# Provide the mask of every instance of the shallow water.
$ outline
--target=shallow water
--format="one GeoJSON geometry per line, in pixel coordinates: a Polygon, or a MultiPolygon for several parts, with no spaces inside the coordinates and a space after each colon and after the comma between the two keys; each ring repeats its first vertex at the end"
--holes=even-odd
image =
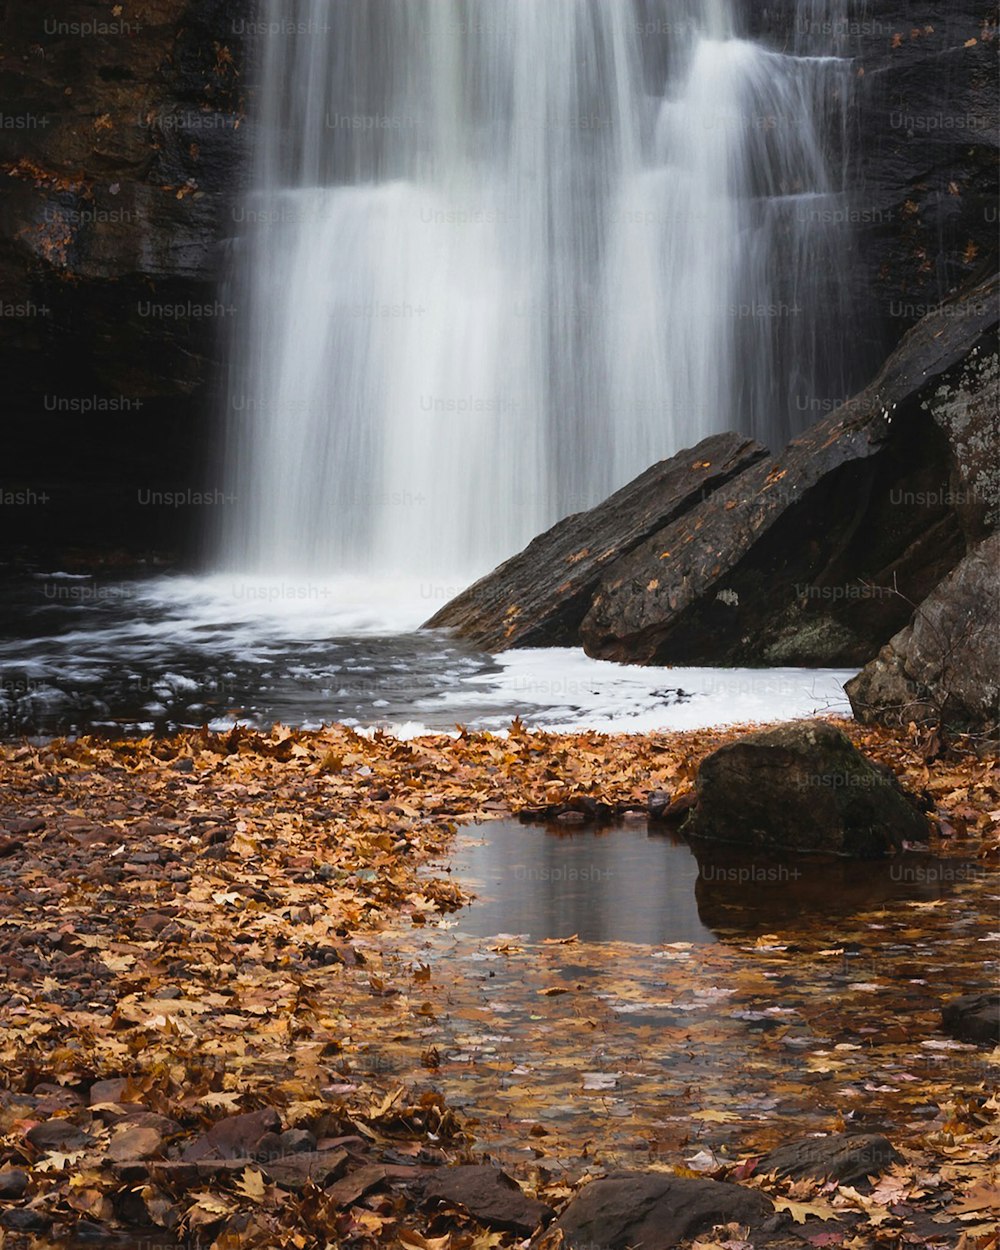
{"type": "Polygon", "coordinates": [[[605,829],[567,825],[538,826],[502,820],[460,832],[450,866],[458,882],[478,897],[454,917],[457,932],[485,938],[505,934],[536,942],[576,936],[581,942],[622,942],[651,945],[680,942],[711,943],[721,935],[759,932],[803,918],[825,918],[830,922],[861,911],[907,900],[935,900],[949,897],[957,885],[980,879],[987,870],[975,863],[914,853],[876,862],[858,862],[823,856],[793,856],[771,860],[743,855],[729,846],[691,848],[684,840],[640,819],[605,829]]]}
{"type": "Polygon", "coordinates": [[[418,632],[418,627],[458,586],[370,579],[248,579],[231,576],[124,579],[44,570],[0,581],[0,736],[88,732],[138,734],[207,724],[219,730],[237,721],[267,728],[276,721],[306,727],[338,721],[362,727],[381,726],[402,734],[455,728],[504,729],[516,715],[529,725],[563,729],[639,731],[782,719],[819,712],[850,715],[842,684],[852,673],[832,670],[740,670],[643,668],[596,662],[571,649],[520,651],[493,658],[439,632],[418,632]]]}

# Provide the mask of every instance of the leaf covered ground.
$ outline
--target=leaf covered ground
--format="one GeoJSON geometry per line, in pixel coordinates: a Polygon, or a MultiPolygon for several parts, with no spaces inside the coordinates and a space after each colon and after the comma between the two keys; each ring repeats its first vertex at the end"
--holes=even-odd
{"type": "MultiPolygon", "coordinates": [[[[0,1244],[7,1250],[54,1245],[71,1232],[95,1245],[112,1229],[130,1230],[118,1244],[238,1247],[391,1246],[461,1250],[521,1244],[525,1234],[482,1224],[454,1203],[421,1200],[419,1182],[442,1163],[493,1158],[556,1210],[589,1178],[617,1168],[657,1168],[763,1186],[787,1213],[792,1245],[993,1247],[1000,1186],[997,1054],[948,1039],[940,1030],[940,999],[995,982],[1000,776],[994,759],[946,751],[913,735],[842,726],[862,749],[891,768],[936,813],[942,854],[983,865],[942,893],[844,919],[833,933],[814,917],[789,918],[778,932],[743,924],[711,944],[644,948],[613,943],[478,941],[455,932],[448,915],[467,899],[445,870],[456,827],[510,815],[577,811],[590,818],[644,809],[650,792],[689,793],[699,761],[737,730],[621,737],[529,733],[516,723],[508,735],[440,735],[407,741],[348,730],[191,733],[169,740],[8,744],[0,750],[0,1244]],[[856,1126],[887,1133],[904,1158],[872,1188],[760,1179],[753,1160],[789,1137],[856,1126]],[[277,1116],[248,1163],[247,1126],[234,1118],[252,1112],[277,1116]]],[[[740,1246],[739,1228],[702,1243],[740,1246]]]]}

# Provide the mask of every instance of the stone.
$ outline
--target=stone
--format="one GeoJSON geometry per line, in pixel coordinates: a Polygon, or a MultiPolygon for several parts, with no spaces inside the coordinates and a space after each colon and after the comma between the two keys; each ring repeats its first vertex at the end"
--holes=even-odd
{"type": "Polygon", "coordinates": [[[716,435],[653,466],[595,508],[564,518],[517,554],[447,604],[425,624],[425,628],[447,628],[485,650],[500,651],[515,647],[572,645],[604,571],[663,526],[692,509],[698,502],[767,454],[763,447],[738,434],[716,435]]]}
{"type": "Polygon", "coordinates": [[[127,1084],[127,1078],[116,1078],[96,1082],[90,1087],[89,1096],[89,1102],[91,1106],[103,1104],[118,1104],[123,1103],[127,1084]]]}
{"type": "Polygon", "coordinates": [[[904,1161],[884,1136],[877,1134],[834,1134],[826,1137],[808,1137],[777,1148],[761,1158],[755,1170],[757,1174],[773,1174],[780,1178],[830,1180],[840,1184],[855,1185],[884,1172],[893,1164],[904,1161]]]}
{"type": "Polygon", "coordinates": [[[996,353],[997,279],[990,279],[928,314],[909,332],[869,386],[791,442],[783,452],[749,468],[609,566],[578,631],[584,649],[593,657],[629,663],[683,665],[860,666],[905,625],[913,610],[962,559],[984,520],[981,507],[969,512],[968,497],[981,471],[979,463],[963,464],[970,442],[957,435],[955,420],[934,420],[938,403],[977,415],[976,447],[987,437],[985,408],[995,388],[970,362],[996,353]]]}
{"type": "Polygon", "coordinates": [[[22,1198],[28,1189],[29,1177],[25,1172],[19,1169],[0,1171],[0,1200],[16,1200],[22,1198]]]}
{"type": "Polygon", "coordinates": [[[563,1233],[567,1250],[628,1250],[639,1245],[644,1250],[674,1250],[682,1241],[732,1221],[755,1229],[773,1214],[772,1203],[762,1194],[730,1183],[677,1177],[664,1173],[619,1172],[587,1185],[565,1210],[555,1226],[563,1233]]]}
{"type": "Polygon", "coordinates": [[[232,1159],[252,1156],[262,1138],[269,1133],[279,1133],[281,1129],[279,1114],[272,1108],[264,1108],[257,1111],[231,1116],[217,1122],[201,1137],[187,1147],[182,1154],[182,1159],[188,1163],[206,1159],[232,1159]]]}
{"type": "Polygon", "coordinates": [[[336,1148],[329,1150],[310,1150],[290,1153],[280,1158],[267,1160],[262,1164],[262,1168],[272,1181],[286,1189],[299,1190],[309,1182],[320,1188],[326,1187],[342,1174],[349,1158],[348,1151],[336,1148]]]}
{"type": "Polygon", "coordinates": [[[154,1127],[141,1125],[126,1125],[118,1130],[113,1136],[106,1149],[106,1157],[116,1162],[132,1160],[140,1161],[155,1157],[162,1151],[163,1139],[160,1133],[154,1127]]]}
{"type": "Polygon", "coordinates": [[[757,852],[816,852],[866,859],[880,858],[901,849],[904,841],[921,842],[929,835],[928,821],[896,781],[865,758],[839,729],[823,720],[788,723],[774,730],[747,735],[717,750],[701,762],[696,781],[696,803],[681,829],[686,837],[733,844],[757,852]]]}
{"type": "Polygon", "coordinates": [[[954,1037],[962,1041],[993,1046],[1000,1044],[1000,991],[992,990],[959,996],[942,1006],[942,1023],[945,1030],[954,1037]]]}
{"type": "Polygon", "coordinates": [[[528,1236],[552,1220],[555,1213],[549,1206],[524,1194],[517,1183],[503,1171],[488,1165],[461,1165],[439,1169],[426,1184],[424,1193],[427,1200],[437,1200],[460,1206],[481,1223],[491,1229],[528,1236]]]}
{"type": "Polygon", "coordinates": [[[8,1210],[0,1211],[0,1226],[15,1232],[45,1233],[51,1228],[52,1219],[40,1212],[29,1208],[17,1208],[8,1210]]]}
{"type": "Polygon", "coordinates": [[[1000,534],[994,534],[978,545],[921,603],[907,623],[846,687],[856,718],[863,722],[905,727],[908,723],[931,724],[953,731],[995,738],[1000,714],[1000,534]]]}
{"type": "Polygon", "coordinates": [[[46,827],[46,820],[41,817],[29,817],[25,818],[15,819],[6,822],[5,828],[7,833],[22,836],[44,831],[46,827]]]}
{"type": "Polygon", "coordinates": [[[317,1144],[315,1135],[311,1131],[300,1129],[290,1129],[280,1134],[278,1139],[281,1152],[285,1155],[301,1153],[314,1152],[317,1144]]]}
{"type": "Polygon", "coordinates": [[[66,1153],[85,1149],[94,1143],[94,1138],[66,1118],[48,1120],[29,1129],[24,1137],[39,1151],[55,1151],[66,1153]]]}

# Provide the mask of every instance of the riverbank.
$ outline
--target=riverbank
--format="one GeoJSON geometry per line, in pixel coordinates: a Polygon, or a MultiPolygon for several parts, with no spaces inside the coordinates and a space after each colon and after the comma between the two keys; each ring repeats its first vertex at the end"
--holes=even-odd
{"type": "Polygon", "coordinates": [[[988,984],[995,943],[1000,777],[993,759],[941,753],[938,742],[842,724],[855,743],[926,800],[940,822],[939,854],[984,866],[959,884],[954,908],[941,896],[826,927],[821,914],[790,922],[782,934],[734,932],[712,947],[645,948],[611,943],[478,941],[451,934],[449,916],[468,893],[449,877],[449,848],[457,826],[530,813],[563,814],[567,826],[645,809],[653,791],[683,798],[704,755],[739,735],[737,730],[621,737],[529,733],[516,723],[508,735],[362,736],[350,730],[192,733],[168,740],[4,745],[0,758],[0,943],[4,964],[0,1168],[25,1175],[23,1194],[0,1201],[9,1250],[72,1227],[170,1229],[225,1247],[333,1244],[420,1246],[431,1235],[444,1247],[515,1245],[522,1235],[457,1216],[451,1237],[447,1204],[417,1200],[429,1167],[491,1155],[555,1210],[589,1177],[622,1166],[755,1181],[739,1161],[804,1132],[878,1127],[904,1154],[890,1188],[863,1201],[813,1182],[767,1186],[790,1202],[813,1201],[817,1244],[870,1245],[926,1225],[925,1244],[955,1245],[954,1230],[986,1223],[975,1195],[995,1184],[996,1056],[943,1036],[932,1006],[955,990],[988,984]],[[210,1133],[232,1137],[220,1161],[210,1133]],[[234,1126],[230,1118],[251,1111],[265,1118],[234,1126]]]}

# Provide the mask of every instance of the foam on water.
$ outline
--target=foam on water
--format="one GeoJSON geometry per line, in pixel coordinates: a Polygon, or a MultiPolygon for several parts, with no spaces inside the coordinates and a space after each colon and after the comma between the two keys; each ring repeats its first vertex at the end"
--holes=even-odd
{"type": "Polygon", "coordinates": [[[716,670],[645,668],[598,662],[570,649],[518,651],[487,657],[441,634],[411,631],[426,614],[427,584],[340,579],[331,582],[180,577],[115,583],[52,576],[27,581],[8,597],[10,632],[0,639],[0,734],[81,732],[90,729],[137,733],[205,724],[219,730],[238,722],[267,727],[275,721],[310,727],[339,720],[359,727],[385,728],[404,737],[459,725],[502,732],[517,715],[527,724],[560,730],[628,732],[783,719],[817,712],[850,714],[842,691],[847,672],[799,670],[716,670]]]}

